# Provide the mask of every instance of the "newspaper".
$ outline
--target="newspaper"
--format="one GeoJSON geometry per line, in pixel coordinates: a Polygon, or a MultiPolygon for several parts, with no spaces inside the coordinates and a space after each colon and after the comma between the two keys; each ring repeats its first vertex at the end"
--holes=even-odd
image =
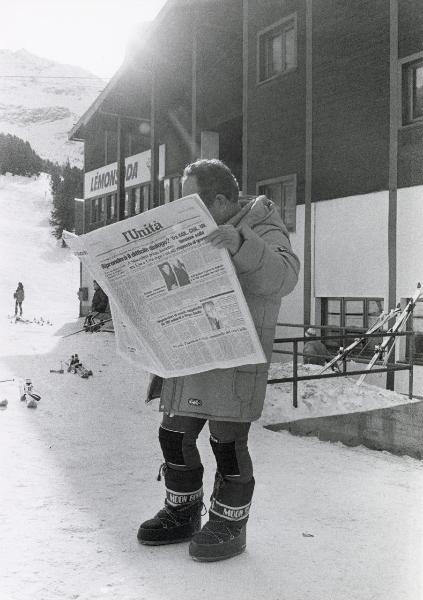
{"type": "Polygon", "coordinates": [[[142,368],[165,378],[197,373],[217,368],[227,368],[247,364],[265,363],[266,359],[228,251],[214,248],[205,237],[217,227],[214,219],[198,195],[194,194],[80,236],[64,231],[64,239],[92,276],[108,295],[116,334],[118,351],[142,368]]]}

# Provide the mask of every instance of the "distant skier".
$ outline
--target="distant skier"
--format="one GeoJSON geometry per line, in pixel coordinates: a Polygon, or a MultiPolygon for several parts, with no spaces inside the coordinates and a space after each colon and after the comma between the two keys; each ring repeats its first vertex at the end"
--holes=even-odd
{"type": "Polygon", "coordinates": [[[310,339],[304,343],[303,356],[303,364],[312,364],[324,366],[326,362],[330,360],[330,355],[325,345],[321,341],[317,339],[317,334],[315,328],[308,328],[304,335],[310,339]]]}
{"type": "Polygon", "coordinates": [[[15,300],[15,316],[19,315],[18,314],[18,307],[20,312],[20,316],[22,316],[22,303],[24,299],[24,288],[22,282],[18,282],[18,285],[16,290],[13,295],[15,300]]]}

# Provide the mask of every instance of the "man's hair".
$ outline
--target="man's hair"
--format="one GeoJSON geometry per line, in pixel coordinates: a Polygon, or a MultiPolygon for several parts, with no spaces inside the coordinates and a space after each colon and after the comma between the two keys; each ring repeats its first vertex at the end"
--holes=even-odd
{"type": "Polygon", "coordinates": [[[198,192],[201,198],[206,205],[214,200],[217,194],[223,194],[230,202],[237,203],[239,196],[239,187],[237,181],[229,168],[221,161],[217,159],[200,159],[188,165],[184,170],[183,177],[187,177],[191,176],[196,178],[198,188],[198,192]]]}

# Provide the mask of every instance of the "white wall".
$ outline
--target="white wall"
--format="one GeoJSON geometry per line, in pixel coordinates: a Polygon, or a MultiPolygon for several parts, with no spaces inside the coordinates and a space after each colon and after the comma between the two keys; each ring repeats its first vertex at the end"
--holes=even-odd
{"type": "MultiPolygon", "coordinates": [[[[385,191],[376,193],[315,203],[314,283],[315,297],[351,296],[366,297],[376,296],[383,297],[387,303],[389,280],[388,249],[388,215],[389,193],[385,191]]],[[[397,301],[410,296],[414,290],[417,282],[423,282],[423,185],[398,190],[397,239],[397,301]]],[[[423,395],[423,367],[414,367],[414,394],[423,395]]],[[[396,373],[396,391],[408,394],[408,372],[396,373]]],[[[374,377],[383,387],[385,383],[385,375],[374,377]]],[[[400,349],[405,343],[401,340],[398,346],[397,358],[400,349]]]]}
{"type": "MultiPolygon", "coordinates": [[[[280,322],[298,324],[303,323],[303,281],[304,275],[303,268],[304,246],[303,242],[304,238],[304,205],[297,206],[296,223],[296,232],[290,234],[290,239],[292,247],[300,260],[301,266],[297,285],[293,291],[287,296],[282,299],[281,307],[278,320],[280,322]]],[[[277,328],[277,337],[287,337],[302,336],[302,329],[285,328],[277,328]]]]}
{"type": "Polygon", "coordinates": [[[418,281],[423,284],[423,185],[398,190],[397,229],[397,297],[409,297],[413,292],[418,281]]]}
{"type": "Polygon", "coordinates": [[[388,191],[319,202],[315,204],[315,233],[314,288],[316,297],[353,296],[371,297],[376,296],[386,298],[388,293],[388,191]]]}
{"type": "MultiPolygon", "coordinates": [[[[387,300],[389,281],[388,250],[388,211],[389,195],[387,191],[312,203],[312,259],[312,289],[314,297],[355,296],[371,297],[378,296],[387,300]]],[[[410,295],[418,281],[423,282],[423,185],[398,190],[397,265],[397,300],[410,295]]],[[[295,233],[290,234],[291,243],[301,262],[301,270],[297,287],[284,301],[280,316],[280,321],[302,322],[303,298],[304,218],[304,204],[297,207],[297,227],[295,233]]]]}
{"type": "MultiPolygon", "coordinates": [[[[415,186],[398,190],[397,215],[397,299],[403,299],[411,296],[418,281],[423,284],[423,186],[415,186]]],[[[423,396],[423,367],[418,366],[414,368],[414,381],[413,390],[416,395],[423,396]]],[[[396,373],[396,389],[404,393],[408,393],[408,373],[396,373]]]]}

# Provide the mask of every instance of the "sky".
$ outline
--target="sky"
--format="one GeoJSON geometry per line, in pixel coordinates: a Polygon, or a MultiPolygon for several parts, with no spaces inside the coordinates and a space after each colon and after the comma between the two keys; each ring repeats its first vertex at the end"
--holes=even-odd
{"type": "Polygon", "coordinates": [[[15,50],[23,48],[34,54],[62,63],[80,66],[102,78],[109,79],[119,67],[123,60],[127,43],[133,35],[137,24],[153,20],[167,0],[14,0],[3,4],[0,25],[0,48],[15,50]]]}

